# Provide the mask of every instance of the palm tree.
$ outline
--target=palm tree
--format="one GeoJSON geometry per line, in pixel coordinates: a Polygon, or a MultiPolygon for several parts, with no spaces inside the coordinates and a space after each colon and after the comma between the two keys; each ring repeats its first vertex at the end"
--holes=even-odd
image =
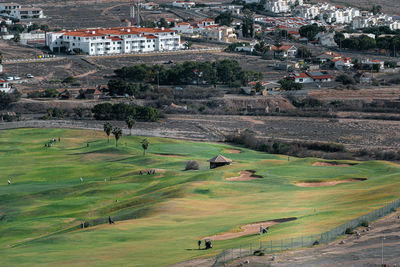
{"type": "Polygon", "coordinates": [[[125,121],[127,125],[127,127],[128,127],[130,131],[129,135],[131,135],[131,130],[135,123],[136,123],[135,119],[131,116],[128,116],[125,121]]]}
{"type": "Polygon", "coordinates": [[[121,136],[122,136],[122,132],[121,128],[117,127],[114,127],[112,131],[112,132],[115,137],[116,143],[116,147],[118,147],[118,141],[121,136]]]}
{"type": "Polygon", "coordinates": [[[147,139],[143,139],[141,142],[143,150],[144,150],[144,157],[147,149],[148,149],[149,143],[147,139]]]}
{"type": "Polygon", "coordinates": [[[107,135],[108,139],[108,144],[109,142],[109,137],[111,133],[112,129],[112,127],[111,123],[107,122],[104,124],[104,131],[107,135]]]}

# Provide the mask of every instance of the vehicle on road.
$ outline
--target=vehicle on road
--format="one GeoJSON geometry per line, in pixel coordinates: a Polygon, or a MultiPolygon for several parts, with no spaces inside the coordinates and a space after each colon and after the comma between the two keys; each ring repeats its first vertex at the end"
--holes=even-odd
{"type": "Polygon", "coordinates": [[[31,74],[27,74],[26,77],[29,78],[33,78],[35,77],[31,74]]]}

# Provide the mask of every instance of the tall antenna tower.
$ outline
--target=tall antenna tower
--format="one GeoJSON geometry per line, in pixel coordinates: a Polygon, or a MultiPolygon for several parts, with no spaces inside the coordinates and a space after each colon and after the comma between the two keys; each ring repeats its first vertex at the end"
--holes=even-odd
{"type": "Polygon", "coordinates": [[[135,1],[133,0],[131,0],[130,11],[130,19],[132,27],[134,24],[135,26],[135,1]]]}
{"type": "Polygon", "coordinates": [[[141,21],[139,20],[141,20],[140,13],[140,7],[141,9],[140,4],[140,0],[138,0],[137,5],[137,17],[136,22],[137,26],[140,26],[141,21]]]}

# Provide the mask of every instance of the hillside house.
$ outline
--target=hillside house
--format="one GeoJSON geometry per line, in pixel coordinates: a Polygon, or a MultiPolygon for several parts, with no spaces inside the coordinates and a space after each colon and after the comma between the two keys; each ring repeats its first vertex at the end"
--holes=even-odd
{"type": "Polygon", "coordinates": [[[275,52],[274,53],[274,57],[280,57],[285,58],[287,57],[292,58],[296,57],[297,53],[297,48],[294,46],[288,45],[284,45],[280,47],[279,48],[274,45],[271,47],[271,51],[275,52]]]}
{"type": "Polygon", "coordinates": [[[352,60],[350,57],[346,57],[342,58],[336,58],[331,61],[334,62],[334,67],[339,70],[349,69],[349,68],[353,67],[352,60]]]}
{"type": "Polygon", "coordinates": [[[0,81],[0,91],[3,92],[7,93],[11,92],[12,88],[10,87],[9,82],[1,80],[0,81]]]}
{"type": "Polygon", "coordinates": [[[174,1],[172,4],[173,7],[183,8],[186,9],[190,9],[196,5],[195,2],[189,1],[174,1]]]}
{"type": "Polygon", "coordinates": [[[159,8],[159,4],[153,2],[149,2],[147,3],[141,3],[140,6],[142,9],[147,10],[154,10],[159,8]]]}
{"type": "Polygon", "coordinates": [[[313,80],[310,76],[305,73],[292,73],[290,74],[289,74],[288,78],[293,80],[294,82],[299,83],[312,83],[313,81],[313,80]]]}
{"type": "Polygon", "coordinates": [[[206,39],[206,40],[223,42],[228,43],[235,42],[237,41],[237,37],[232,27],[225,26],[211,25],[212,26],[207,26],[203,28],[201,32],[202,38],[206,39]]]}
{"type": "Polygon", "coordinates": [[[193,26],[190,25],[190,23],[184,22],[179,22],[181,23],[176,23],[174,27],[170,28],[172,30],[176,31],[177,33],[184,34],[193,34],[194,30],[193,26]]]}
{"type": "Polygon", "coordinates": [[[333,81],[333,76],[329,74],[325,71],[320,71],[322,72],[307,72],[307,74],[313,81],[314,82],[329,82],[333,81]]]}
{"type": "Polygon", "coordinates": [[[99,99],[102,94],[103,93],[96,89],[88,88],[90,89],[80,89],[79,94],[80,92],[80,97],[86,99],[99,99]]]}
{"type": "Polygon", "coordinates": [[[375,60],[365,59],[361,61],[361,65],[362,64],[364,69],[374,69],[374,65],[379,65],[379,70],[384,70],[384,61],[379,60],[375,60]]]}

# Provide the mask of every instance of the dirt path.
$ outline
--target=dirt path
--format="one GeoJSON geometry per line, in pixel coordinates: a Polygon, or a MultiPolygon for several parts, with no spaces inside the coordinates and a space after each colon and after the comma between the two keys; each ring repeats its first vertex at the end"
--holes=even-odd
{"type": "Polygon", "coordinates": [[[236,238],[247,235],[256,234],[260,233],[260,225],[264,228],[281,223],[294,220],[297,218],[285,218],[283,219],[271,220],[267,221],[249,224],[241,226],[240,229],[243,231],[237,232],[230,232],[222,234],[210,236],[211,237],[205,237],[204,239],[208,238],[214,241],[221,240],[226,240],[236,238]]]}

